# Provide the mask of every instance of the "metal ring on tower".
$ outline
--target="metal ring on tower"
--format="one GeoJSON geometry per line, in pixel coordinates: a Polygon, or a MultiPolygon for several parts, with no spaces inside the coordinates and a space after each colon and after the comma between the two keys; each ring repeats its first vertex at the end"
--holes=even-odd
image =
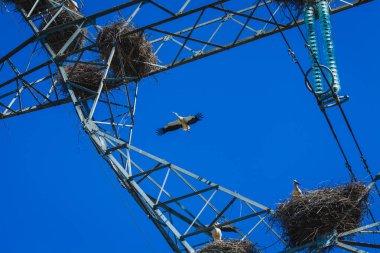
{"type": "Polygon", "coordinates": [[[318,95],[319,96],[326,94],[330,92],[331,92],[330,87],[330,86],[332,87],[333,82],[334,84],[334,76],[330,68],[324,65],[319,64],[318,67],[320,70],[324,69],[328,71],[332,78],[331,85],[329,82],[329,86],[328,90],[319,92],[315,91],[315,89],[311,87],[308,76],[314,69],[314,67],[309,68],[305,75],[305,82],[306,86],[309,91],[318,95]]]}
{"type": "Polygon", "coordinates": [[[317,95],[321,100],[324,108],[330,108],[339,104],[341,104],[348,101],[349,100],[349,96],[348,95],[338,96],[332,84],[334,84],[334,77],[333,73],[330,68],[324,65],[319,65],[320,70],[324,69],[327,70],[330,74],[332,79],[328,89],[328,90],[320,92],[317,92],[312,88],[308,77],[311,72],[313,69],[313,67],[309,68],[305,75],[305,83],[308,90],[313,93],[317,95]],[[333,95],[333,93],[337,95],[335,98],[333,95]]]}

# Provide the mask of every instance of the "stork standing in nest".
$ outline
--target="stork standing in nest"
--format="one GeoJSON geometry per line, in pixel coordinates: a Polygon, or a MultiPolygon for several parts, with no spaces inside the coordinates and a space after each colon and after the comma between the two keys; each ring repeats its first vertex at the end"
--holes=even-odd
{"type": "Polygon", "coordinates": [[[203,118],[203,115],[200,113],[195,114],[197,115],[184,117],[178,115],[176,112],[173,112],[173,114],[175,114],[177,118],[177,120],[169,123],[165,126],[161,128],[157,129],[156,133],[159,135],[162,135],[170,131],[174,131],[181,128],[185,131],[190,131],[190,125],[193,124],[194,124],[199,121],[203,118]]]}
{"type": "Polygon", "coordinates": [[[300,184],[297,180],[293,180],[294,188],[292,192],[292,197],[295,198],[299,198],[303,196],[303,194],[300,188],[299,187],[300,184]]]}
{"type": "Polygon", "coordinates": [[[77,12],[79,12],[79,7],[76,1],[75,0],[71,0],[69,1],[68,2],[68,7],[73,10],[77,12]]]}
{"type": "Polygon", "coordinates": [[[234,227],[230,225],[226,225],[222,226],[217,222],[215,222],[214,226],[213,224],[213,229],[211,233],[214,240],[214,241],[218,241],[222,240],[222,231],[225,232],[231,232],[238,233],[238,230],[234,227]]]}

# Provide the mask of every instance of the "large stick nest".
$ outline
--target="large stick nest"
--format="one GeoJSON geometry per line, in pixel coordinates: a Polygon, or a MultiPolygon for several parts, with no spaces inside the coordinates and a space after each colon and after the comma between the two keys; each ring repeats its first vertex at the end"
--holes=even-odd
{"type": "MultiPolygon", "coordinates": [[[[45,39],[46,41],[56,54],[62,48],[69,39],[75,32],[78,28],[75,26],[70,26],[58,31],[48,34],[45,39]]],[[[57,26],[69,23],[79,18],[79,16],[67,10],[63,10],[54,20],[47,29],[53,28],[57,26]]],[[[31,10],[36,1],[37,0],[1,0],[6,3],[10,3],[15,5],[17,9],[23,8],[27,13],[31,10]]],[[[74,40],[66,50],[65,53],[69,53],[81,47],[85,40],[85,30],[82,30],[81,32],[74,40]]],[[[43,11],[52,8],[53,4],[48,0],[39,0],[39,1],[33,13],[38,13],[39,11],[43,11]]],[[[78,13],[78,10],[71,0],[54,0],[59,3],[63,3],[74,12],[78,13]]],[[[45,21],[41,23],[40,29],[44,28],[49,21],[51,20],[58,10],[55,10],[50,13],[46,14],[45,21]]]]}
{"type": "Polygon", "coordinates": [[[198,251],[198,253],[254,253],[254,245],[253,243],[248,241],[234,240],[221,240],[219,241],[215,241],[198,251]]]}
{"type": "Polygon", "coordinates": [[[341,233],[359,227],[362,221],[366,209],[365,202],[367,198],[367,187],[361,183],[351,183],[349,184],[305,192],[303,197],[293,198],[283,203],[279,204],[277,210],[272,218],[281,228],[284,236],[291,246],[298,246],[313,241],[319,237],[335,232],[341,233]],[[363,202],[357,202],[363,197],[363,202]]]}
{"type": "MultiPolygon", "coordinates": [[[[45,40],[53,50],[57,54],[60,50],[70,38],[74,34],[78,28],[74,25],[75,26],[70,26],[58,31],[50,33],[45,37],[45,40]]],[[[68,11],[64,10],[54,20],[47,29],[53,28],[57,26],[69,23],[78,19],[78,16],[68,11]]],[[[85,37],[84,36],[86,32],[82,29],[80,33],[74,40],[66,50],[64,54],[70,53],[82,47],[85,41],[85,37]]],[[[41,29],[45,26],[47,22],[43,22],[41,29]]],[[[55,15],[53,14],[50,16],[52,17],[55,15]]]]}
{"type": "Polygon", "coordinates": [[[126,21],[118,21],[104,28],[98,35],[97,42],[99,50],[105,61],[107,61],[114,45],[115,45],[116,49],[111,65],[111,69],[116,77],[123,77],[128,76],[137,77],[141,77],[157,68],[156,64],[158,59],[153,53],[151,45],[144,34],[140,32],[135,32],[127,34],[136,29],[131,24],[127,24],[126,21]]]}
{"type": "MultiPolygon", "coordinates": [[[[282,10],[286,10],[288,6],[292,12],[293,10],[296,14],[296,16],[304,9],[305,5],[308,5],[315,6],[319,0],[272,0],[272,2],[274,2],[282,6],[282,10]]],[[[329,2],[332,0],[320,0],[329,2]]],[[[286,11],[285,12],[286,14],[286,11]]]]}
{"type": "MultiPolygon", "coordinates": [[[[1,0],[4,2],[8,4],[13,4],[19,9],[23,9],[27,12],[29,12],[32,8],[36,0],[1,0]]],[[[35,9],[35,11],[39,11],[47,9],[52,6],[48,0],[40,0],[35,9]]]]}
{"type": "MultiPolygon", "coordinates": [[[[104,74],[103,70],[98,66],[90,64],[85,64],[80,63],[70,66],[65,66],[64,69],[67,75],[68,81],[75,84],[83,87],[95,92],[97,92],[104,74]]],[[[81,97],[86,97],[92,95],[91,93],[81,89],[73,87],[74,92],[81,97]]],[[[58,73],[57,81],[62,87],[61,91],[65,94],[69,93],[68,92],[67,88],[63,81],[62,76],[58,73]]],[[[115,87],[111,84],[107,83],[103,86],[103,91],[113,88],[115,87]]]]}
{"type": "MultiPolygon", "coordinates": [[[[23,9],[27,12],[29,12],[35,4],[36,0],[2,0],[3,2],[15,5],[17,9],[23,9]]],[[[52,7],[52,4],[48,1],[50,0],[39,0],[39,1],[34,11],[35,12],[43,11],[52,7]]],[[[65,2],[67,3],[71,0],[54,0],[59,3],[65,2]]]]}

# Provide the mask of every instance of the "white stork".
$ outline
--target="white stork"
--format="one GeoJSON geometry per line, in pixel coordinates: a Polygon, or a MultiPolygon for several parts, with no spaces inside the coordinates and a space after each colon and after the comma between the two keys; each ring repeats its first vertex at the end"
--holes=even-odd
{"type": "Polygon", "coordinates": [[[69,7],[73,10],[78,12],[79,11],[79,7],[76,1],[74,0],[70,0],[68,4],[69,7]]]}
{"type": "Polygon", "coordinates": [[[301,190],[301,189],[297,186],[301,184],[296,180],[293,180],[294,187],[292,193],[293,198],[299,198],[303,196],[303,194],[301,190]]]}
{"type": "Polygon", "coordinates": [[[222,238],[222,231],[225,232],[231,232],[238,233],[237,229],[234,227],[230,225],[226,225],[222,226],[217,222],[215,222],[214,226],[213,224],[213,229],[211,233],[214,240],[215,241],[220,241],[222,238]]]}
{"type": "Polygon", "coordinates": [[[159,135],[162,135],[170,131],[173,131],[178,129],[181,128],[185,131],[189,131],[190,129],[190,125],[195,123],[199,121],[203,118],[203,115],[200,113],[195,114],[197,115],[184,117],[179,116],[176,112],[173,112],[173,114],[175,114],[178,119],[175,121],[169,123],[165,126],[161,128],[157,129],[156,133],[159,135]]]}

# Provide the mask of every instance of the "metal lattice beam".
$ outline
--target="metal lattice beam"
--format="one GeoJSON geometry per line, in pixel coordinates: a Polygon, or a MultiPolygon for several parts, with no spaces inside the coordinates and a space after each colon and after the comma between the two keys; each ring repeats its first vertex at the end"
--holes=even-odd
{"type": "MultiPolygon", "coordinates": [[[[49,28],[49,23],[39,31],[41,20],[36,19],[37,14],[22,12],[26,21],[31,22],[34,35],[0,59],[0,117],[5,118],[19,115],[25,113],[47,108],[69,102],[67,98],[58,92],[56,87],[57,71],[54,62],[59,62],[63,65],[76,61],[80,58],[90,65],[100,61],[95,42],[98,31],[93,24],[101,25],[101,20],[119,11],[127,21],[139,23],[139,27],[129,33],[143,32],[150,35],[150,42],[160,62],[157,69],[139,77],[127,75],[122,83],[135,81],[214,54],[278,33],[279,30],[274,23],[271,16],[265,8],[263,0],[249,1],[202,1],[202,5],[193,7],[188,0],[175,8],[164,1],[151,1],[135,0],[86,17],[78,16],[73,22],[49,28]],[[55,54],[35,57],[34,53],[43,45],[43,40],[47,35],[72,26],[78,27],[77,31],[61,50],[55,54]],[[65,54],[65,50],[72,42],[84,29],[87,33],[85,46],[65,54]],[[31,55],[28,62],[14,62],[13,58],[21,54],[31,55]],[[144,15],[144,19],[138,19],[146,11],[162,12],[159,18],[150,18],[151,15],[144,15]],[[11,62],[20,70],[12,76],[6,73],[10,68],[11,62]],[[27,79],[33,88],[25,84],[27,79]]],[[[285,10],[276,4],[269,1],[267,3],[277,19],[281,21],[280,30],[288,30],[296,25],[291,19],[286,18],[285,10]]],[[[370,2],[370,0],[348,1],[335,0],[331,2],[332,13],[343,11],[362,4],[370,2]]],[[[298,24],[304,21],[299,17],[298,24]]],[[[63,6],[62,10],[69,9],[63,6]]]]}
{"type": "MultiPolygon", "coordinates": [[[[102,157],[109,165],[122,184],[161,233],[174,252],[194,252],[210,241],[210,232],[217,221],[224,225],[232,225],[239,229],[236,238],[256,242],[256,251],[260,253],[265,246],[254,238],[264,229],[268,231],[270,243],[281,242],[274,251],[287,247],[286,242],[271,226],[267,217],[274,212],[266,206],[241,195],[133,146],[131,142],[139,83],[140,79],[267,36],[275,34],[280,31],[292,28],[295,24],[282,16],[281,6],[264,0],[250,1],[239,0],[205,1],[199,6],[192,7],[189,0],[174,8],[164,1],[151,1],[135,0],[86,17],[73,13],[78,16],[73,22],[49,28],[58,15],[51,15],[51,10],[39,12],[20,10],[21,14],[32,30],[34,35],[0,60],[0,97],[1,117],[6,118],[72,101],[83,128],[102,157]],[[159,69],[141,76],[123,76],[119,81],[118,86],[112,90],[107,89],[108,73],[112,60],[116,57],[114,48],[106,59],[101,59],[96,42],[98,20],[119,11],[126,21],[137,22],[139,14],[147,10],[161,10],[161,16],[156,20],[147,19],[136,29],[129,33],[151,33],[150,42],[156,55],[160,60],[159,69]],[[67,66],[75,67],[79,63],[99,66],[104,72],[95,92],[68,80],[67,66]],[[56,53],[46,41],[47,35],[73,26],[77,29],[56,53]],[[264,6],[269,5],[271,10],[282,21],[278,28],[264,6]],[[86,41],[85,45],[66,52],[78,37],[86,41]],[[12,59],[28,51],[30,56],[26,61],[16,62],[12,59]],[[42,48],[46,53],[45,57],[35,57],[36,51],[42,48]],[[68,89],[64,95],[59,89],[58,81],[68,89]],[[80,91],[84,91],[89,94],[85,96],[80,91]]],[[[319,246],[333,245],[352,252],[360,252],[354,246],[373,248],[378,247],[367,243],[342,240],[345,236],[360,233],[380,224],[375,223],[338,235],[330,243],[319,246]]],[[[370,1],[338,1],[331,2],[332,10],[335,13],[370,1]]],[[[69,6],[51,1],[54,11],[70,11],[69,6]]],[[[301,250],[319,244],[314,243],[302,246],[301,250]]]]}
{"type": "MultiPolygon", "coordinates": [[[[240,238],[247,238],[262,226],[272,231],[273,236],[283,241],[279,235],[271,227],[266,220],[267,215],[271,212],[269,208],[198,176],[192,173],[135,147],[131,146],[131,139],[138,87],[138,82],[132,83],[128,80],[124,90],[119,90],[120,96],[113,94],[116,100],[110,101],[110,91],[103,89],[106,85],[107,74],[115,54],[115,46],[105,61],[87,61],[86,64],[95,64],[105,68],[97,92],[92,91],[88,97],[83,97],[81,91],[85,89],[79,85],[68,81],[66,63],[74,64],[85,63],[82,53],[75,59],[67,58],[57,61],[60,53],[65,51],[68,47],[81,32],[76,32],[56,54],[50,45],[42,38],[41,43],[48,53],[58,70],[61,81],[66,87],[70,99],[73,103],[77,114],[85,131],[88,135],[99,153],[110,166],[117,176],[121,183],[150,218],[166,240],[174,252],[195,252],[196,248],[205,245],[210,239],[210,231],[214,223],[218,220],[223,224],[239,225],[240,238]],[[118,127],[120,123],[115,115],[116,108],[124,120],[122,125],[128,130],[120,133],[118,127]],[[233,210],[235,199],[245,205],[245,209],[235,214],[233,210]],[[146,168],[148,162],[153,164],[146,168]],[[125,141],[122,137],[127,137],[125,141]],[[232,197],[233,202],[229,201],[232,197]]],[[[21,10],[25,19],[36,34],[40,35],[35,22],[25,11],[21,10]]],[[[33,86],[23,78],[19,78],[20,72],[10,63],[17,77],[23,81],[23,90],[33,86]]],[[[56,78],[47,78],[55,89],[56,78]]],[[[31,92],[37,103],[42,104],[38,96],[31,92]]],[[[65,6],[54,6],[65,10],[65,6]]],[[[43,92],[37,92],[38,95],[43,96],[43,92]]],[[[77,31],[83,29],[80,25],[77,31]]],[[[51,21],[46,20],[47,26],[51,21]]],[[[50,100],[47,96],[44,100],[50,100]]],[[[55,19],[56,15],[50,18],[55,19]]],[[[21,101],[21,97],[17,100],[21,101]]]]}

